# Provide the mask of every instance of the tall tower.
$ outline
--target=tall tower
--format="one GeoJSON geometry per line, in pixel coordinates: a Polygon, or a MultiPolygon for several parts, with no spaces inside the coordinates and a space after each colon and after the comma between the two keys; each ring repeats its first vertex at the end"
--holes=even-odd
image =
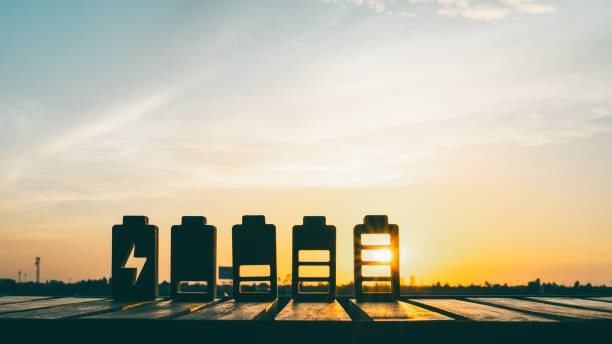
{"type": "Polygon", "coordinates": [[[19,270],[18,273],[18,283],[21,283],[21,270],[19,270]]]}
{"type": "Polygon", "coordinates": [[[38,285],[39,281],[39,275],[40,261],[40,257],[36,257],[35,261],[36,271],[36,282],[38,285]]]}

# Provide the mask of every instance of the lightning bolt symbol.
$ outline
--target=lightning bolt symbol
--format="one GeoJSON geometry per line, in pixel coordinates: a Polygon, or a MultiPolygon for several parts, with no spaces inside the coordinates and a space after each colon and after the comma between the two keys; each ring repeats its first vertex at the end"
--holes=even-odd
{"type": "Polygon", "coordinates": [[[137,273],[136,274],[136,279],[134,280],[134,284],[135,284],[139,277],[142,269],[147,259],[146,257],[135,257],[135,245],[133,245],[130,254],[123,268],[135,268],[137,273]]]}

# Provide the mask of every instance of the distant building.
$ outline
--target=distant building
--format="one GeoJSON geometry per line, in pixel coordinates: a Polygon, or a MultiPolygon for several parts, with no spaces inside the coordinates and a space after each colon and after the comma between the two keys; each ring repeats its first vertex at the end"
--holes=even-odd
{"type": "Polygon", "coordinates": [[[416,282],[416,277],[414,275],[410,275],[410,284],[408,285],[413,286],[415,286],[416,282]]]}

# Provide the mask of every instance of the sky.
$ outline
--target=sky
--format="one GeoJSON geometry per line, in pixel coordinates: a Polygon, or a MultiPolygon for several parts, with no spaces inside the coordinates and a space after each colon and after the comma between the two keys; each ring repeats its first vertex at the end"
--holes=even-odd
{"type": "Polygon", "coordinates": [[[291,273],[291,228],[308,215],[324,215],[338,230],[338,283],[352,282],[352,229],[368,214],[387,214],[400,230],[400,273],[406,283],[413,274],[418,283],[525,283],[536,278],[570,285],[575,281],[612,285],[612,24],[612,2],[605,0],[402,0],[183,1],[2,1],[0,12],[0,278],[16,278],[19,269],[33,279],[35,256],[41,256],[41,280],[72,280],[111,277],[111,226],[121,223],[123,215],[145,215],[159,228],[160,280],[169,280],[170,228],[185,215],[203,215],[218,229],[218,264],[231,266],[231,228],[246,214],[262,214],[277,228],[279,277],[291,273]]]}

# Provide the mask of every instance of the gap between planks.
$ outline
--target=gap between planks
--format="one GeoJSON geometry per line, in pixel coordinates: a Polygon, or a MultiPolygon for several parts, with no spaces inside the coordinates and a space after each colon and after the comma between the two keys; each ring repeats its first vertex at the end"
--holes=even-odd
{"type": "Polygon", "coordinates": [[[494,306],[498,306],[513,310],[524,312],[528,312],[534,315],[552,318],[557,320],[594,319],[608,319],[612,318],[612,313],[580,309],[569,307],[555,305],[522,299],[508,298],[492,298],[484,297],[482,298],[469,298],[465,300],[479,303],[483,303],[494,306]]]}
{"type": "Polygon", "coordinates": [[[579,309],[599,311],[608,312],[612,313],[612,303],[607,303],[607,302],[584,299],[567,297],[527,297],[524,299],[548,304],[575,308],[579,309]]]}
{"type": "Polygon", "coordinates": [[[418,300],[407,300],[409,301],[416,302],[458,315],[466,319],[476,321],[514,322],[519,321],[523,322],[527,321],[548,322],[555,320],[503,308],[455,299],[420,299],[418,300]]]}

